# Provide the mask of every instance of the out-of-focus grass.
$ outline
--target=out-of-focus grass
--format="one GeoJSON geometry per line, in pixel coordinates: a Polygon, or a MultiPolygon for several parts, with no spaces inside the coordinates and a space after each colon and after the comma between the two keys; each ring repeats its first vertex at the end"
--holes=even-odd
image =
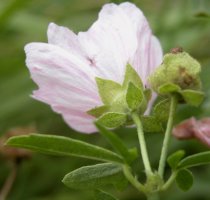
{"type": "MultiPolygon", "coordinates": [[[[7,130],[13,127],[34,124],[40,133],[47,133],[65,135],[108,147],[104,140],[98,134],[92,135],[84,135],[76,133],[66,126],[60,116],[54,113],[48,106],[34,100],[29,96],[36,87],[32,81],[24,63],[25,56],[23,50],[25,44],[34,41],[46,41],[46,31],[49,22],[53,21],[61,25],[69,27],[75,31],[85,31],[97,17],[97,14],[101,6],[108,1],[104,0],[35,0],[2,0],[0,3],[0,135],[4,134],[7,130]]],[[[158,0],[135,0],[134,2],[143,10],[151,25],[154,32],[160,39],[166,53],[171,47],[181,46],[199,60],[202,64],[203,68],[202,75],[203,87],[206,92],[206,98],[204,104],[198,108],[194,108],[187,106],[180,106],[178,113],[177,122],[194,114],[201,117],[210,115],[210,83],[209,79],[210,71],[210,21],[208,17],[210,8],[208,1],[158,0]],[[200,1],[205,11],[207,18],[202,15],[197,15],[200,11],[200,1]]],[[[80,199],[89,200],[93,199],[90,191],[77,191],[67,189],[60,181],[65,174],[74,169],[82,165],[94,163],[93,161],[83,160],[75,158],[59,158],[35,154],[32,159],[23,163],[19,171],[17,179],[8,199],[11,200],[73,200],[80,199]]],[[[202,170],[195,170],[195,185],[189,192],[185,193],[177,190],[175,186],[161,197],[161,199],[191,199],[207,199],[210,194],[209,188],[210,178],[209,167],[203,167],[202,170]]],[[[179,142],[174,139],[170,151],[171,152],[178,148],[186,149],[188,154],[207,149],[196,141],[184,142],[186,141],[179,142]]],[[[153,164],[157,166],[158,158],[158,151],[161,145],[162,135],[154,135],[150,134],[147,138],[153,164]]],[[[116,131],[124,139],[129,147],[136,146],[136,137],[135,130],[126,129],[116,131]]],[[[121,200],[136,200],[143,197],[134,190],[129,187],[123,194],[117,193],[121,200]]],[[[2,157],[0,168],[0,187],[8,174],[7,166],[2,157]]]]}

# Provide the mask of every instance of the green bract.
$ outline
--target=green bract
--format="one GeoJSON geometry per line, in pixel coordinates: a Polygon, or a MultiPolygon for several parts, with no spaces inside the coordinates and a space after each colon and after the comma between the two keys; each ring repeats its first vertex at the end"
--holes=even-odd
{"type": "Polygon", "coordinates": [[[147,89],[144,89],[142,82],[137,72],[133,69],[131,65],[128,64],[126,67],[126,71],[122,85],[113,81],[100,78],[96,77],[96,82],[98,87],[98,91],[102,101],[104,105],[90,109],[87,113],[97,118],[97,121],[107,128],[116,128],[123,125],[131,125],[130,117],[132,112],[136,112],[140,114],[143,114],[147,107],[148,102],[151,97],[151,91],[147,89]]]}
{"type": "Polygon", "coordinates": [[[204,96],[201,91],[201,85],[200,76],[201,67],[199,63],[186,52],[177,52],[175,53],[169,53],[164,56],[162,64],[156,69],[154,73],[150,75],[149,80],[150,84],[154,91],[161,95],[168,95],[172,94],[177,93],[180,98],[180,102],[184,102],[194,106],[198,106],[202,101],[204,96]]]}

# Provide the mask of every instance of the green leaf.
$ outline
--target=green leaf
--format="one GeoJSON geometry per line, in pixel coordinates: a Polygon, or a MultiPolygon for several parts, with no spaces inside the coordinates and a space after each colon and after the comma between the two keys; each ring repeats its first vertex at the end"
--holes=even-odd
{"type": "Polygon", "coordinates": [[[116,151],[120,153],[122,157],[124,157],[125,160],[129,163],[130,163],[137,158],[138,155],[137,154],[133,152],[131,153],[124,144],[122,140],[117,136],[118,135],[108,130],[99,124],[95,122],[96,126],[102,135],[106,138],[116,151]]]}
{"type": "Polygon", "coordinates": [[[192,187],[193,183],[193,177],[192,173],[188,170],[187,169],[184,169],[180,170],[177,174],[176,178],[176,182],[180,189],[184,190],[182,191],[186,191],[188,190],[192,187]]]}
{"type": "Polygon", "coordinates": [[[109,161],[120,163],[123,163],[123,159],[118,155],[115,153],[103,148],[90,144],[77,140],[61,136],[50,135],[32,134],[31,135],[10,137],[6,144],[10,146],[24,148],[48,154],[64,156],[71,156],[82,157],[96,160],[109,161]]]}
{"type": "Polygon", "coordinates": [[[143,130],[146,132],[162,132],[163,130],[161,123],[154,117],[152,116],[141,116],[140,118],[143,125],[143,130]]]}
{"type": "Polygon", "coordinates": [[[137,87],[141,89],[145,88],[144,87],[141,79],[138,74],[130,64],[127,64],[126,69],[126,71],[123,83],[123,87],[125,90],[128,86],[129,82],[131,82],[137,87]]]}
{"type": "Polygon", "coordinates": [[[118,200],[116,198],[106,192],[100,190],[96,190],[95,193],[95,200],[118,200]]]}
{"type": "Polygon", "coordinates": [[[178,168],[188,168],[196,166],[210,164],[210,151],[206,151],[208,152],[203,152],[192,155],[187,157],[180,161],[179,166],[178,164],[178,168]]]}
{"type": "Polygon", "coordinates": [[[101,106],[88,110],[87,113],[88,114],[97,118],[104,114],[104,113],[109,111],[110,107],[106,105],[102,105],[104,106],[101,106]]]}
{"type": "Polygon", "coordinates": [[[138,109],[144,99],[144,96],[142,91],[131,82],[129,82],[128,85],[126,96],[126,101],[129,108],[129,109],[134,110],[138,109]]]}
{"type": "Polygon", "coordinates": [[[97,122],[108,128],[116,128],[122,125],[126,122],[126,114],[122,113],[109,112],[107,113],[106,113],[99,118],[98,118],[97,122]]]}
{"type": "Polygon", "coordinates": [[[183,150],[179,150],[177,151],[168,157],[167,161],[169,165],[172,169],[176,169],[180,161],[184,156],[185,155],[185,151],[183,150]]]}
{"type": "Polygon", "coordinates": [[[153,114],[159,121],[164,122],[168,120],[169,114],[170,105],[170,101],[169,99],[165,99],[161,101],[155,105],[153,112],[153,114]]]}
{"type": "Polygon", "coordinates": [[[165,94],[177,92],[181,90],[181,89],[178,85],[171,83],[166,83],[158,87],[158,92],[161,94],[165,94]]]}
{"type": "Polygon", "coordinates": [[[202,102],[204,98],[204,93],[200,91],[190,90],[184,90],[180,92],[180,93],[186,102],[187,103],[190,105],[195,106],[199,106],[202,102]]]}
{"type": "Polygon", "coordinates": [[[105,163],[101,164],[98,164],[90,166],[85,166],[75,170],[71,172],[66,175],[65,176],[62,181],[67,187],[77,189],[98,189],[102,187],[110,184],[118,187],[124,186],[127,182],[124,176],[122,171],[122,167],[120,165],[109,163],[105,163]]]}
{"type": "Polygon", "coordinates": [[[104,104],[111,104],[119,93],[122,91],[122,87],[119,83],[113,82],[115,81],[103,79],[96,77],[96,81],[98,88],[101,99],[104,104]]]}

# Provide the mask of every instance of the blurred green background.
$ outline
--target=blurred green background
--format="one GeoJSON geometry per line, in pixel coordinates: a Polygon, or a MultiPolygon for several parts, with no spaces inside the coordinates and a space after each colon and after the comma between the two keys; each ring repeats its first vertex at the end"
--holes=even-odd
{"type": "MultiPolygon", "coordinates": [[[[34,100],[29,96],[36,87],[32,81],[24,62],[25,58],[23,49],[25,44],[34,41],[46,41],[46,32],[49,22],[54,22],[60,25],[69,27],[76,32],[81,31],[85,31],[97,18],[97,14],[103,4],[111,1],[100,0],[1,0],[0,3],[0,135],[4,135],[9,129],[16,127],[32,125],[36,127],[39,133],[47,133],[68,136],[86,141],[109,148],[108,144],[103,140],[99,134],[85,135],[76,133],[65,124],[60,116],[52,112],[49,106],[34,100]]],[[[209,16],[210,8],[210,0],[135,0],[134,2],[142,9],[149,21],[153,30],[154,34],[158,36],[163,46],[164,52],[168,52],[172,47],[181,46],[196,58],[202,63],[202,75],[203,87],[206,92],[205,102],[199,108],[195,108],[188,106],[181,106],[177,113],[176,123],[193,115],[199,117],[210,116],[210,20],[209,16]]],[[[11,191],[8,198],[10,200],[93,200],[92,191],[79,191],[67,189],[62,183],[61,180],[65,174],[74,169],[81,166],[96,163],[85,159],[56,157],[37,154],[33,154],[32,158],[22,163],[18,171],[17,178],[11,191]]],[[[195,176],[195,183],[191,190],[185,193],[177,189],[175,184],[168,192],[162,194],[161,199],[179,200],[196,199],[205,200],[210,199],[210,166],[193,169],[195,176]]],[[[178,141],[175,139],[171,142],[170,153],[179,148],[185,149],[188,154],[206,150],[209,150],[197,141],[178,141]]],[[[150,134],[147,138],[149,150],[153,166],[157,166],[159,151],[161,144],[162,135],[150,134]]],[[[128,187],[124,192],[115,192],[116,196],[121,200],[139,200],[145,198],[131,187],[128,187]]],[[[116,131],[125,140],[128,147],[138,146],[135,130],[126,129],[116,131]]],[[[8,161],[0,155],[0,189],[9,173],[8,161]]]]}

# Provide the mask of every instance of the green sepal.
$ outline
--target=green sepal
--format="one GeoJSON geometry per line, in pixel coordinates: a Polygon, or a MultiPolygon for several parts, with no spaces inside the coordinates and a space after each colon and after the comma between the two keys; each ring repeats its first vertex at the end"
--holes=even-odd
{"type": "Polygon", "coordinates": [[[95,200],[119,200],[117,199],[110,194],[106,192],[100,190],[96,190],[95,193],[95,200]]]}
{"type": "Polygon", "coordinates": [[[186,169],[181,169],[183,170],[178,171],[176,178],[176,182],[179,188],[183,190],[183,191],[187,191],[192,187],[193,183],[193,177],[192,172],[186,169]]]}
{"type": "Polygon", "coordinates": [[[124,124],[125,124],[126,120],[127,117],[125,113],[108,112],[106,113],[100,117],[98,118],[97,123],[98,123],[108,128],[116,128],[124,124]]]}
{"type": "Polygon", "coordinates": [[[184,159],[179,162],[178,168],[180,169],[184,168],[188,168],[196,166],[205,165],[210,164],[210,151],[205,151],[207,152],[203,152],[192,155],[184,158],[184,159]]]}
{"type": "Polygon", "coordinates": [[[144,90],[144,95],[147,102],[149,102],[151,100],[152,96],[152,90],[148,88],[144,90]]]}
{"type": "Polygon", "coordinates": [[[158,93],[160,94],[164,94],[162,95],[173,93],[178,92],[182,89],[177,85],[172,83],[166,83],[158,87],[158,93]]]}
{"type": "Polygon", "coordinates": [[[180,161],[185,155],[185,151],[183,150],[179,150],[175,152],[168,157],[167,161],[169,165],[173,170],[176,169],[180,161]]]}
{"type": "Polygon", "coordinates": [[[187,104],[194,106],[199,106],[202,102],[204,98],[204,93],[200,91],[192,90],[188,89],[186,90],[180,91],[180,93],[187,104]]]}
{"type": "Polygon", "coordinates": [[[129,82],[131,82],[137,87],[141,89],[145,88],[144,87],[141,79],[138,74],[130,64],[127,64],[126,67],[126,71],[123,83],[123,87],[125,90],[128,86],[129,82]]]}
{"type": "Polygon", "coordinates": [[[133,111],[139,108],[142,103],[144,100],[144,95],[142,91],[131,82],[130,83],[129,81],[127,90],[126,95],[126,101],[128,106],[131,111],[133,111]]]}
{"type": "Polygon", "coordinates": [[[99,117],[110,110],[110,106],[106,105],[101,106],[97,107],[96,107],[87,111],[87,115],[88,114],[97,118],[99,117]]]}
{"type": "Polygon", "coordinates": [[[109,163],[101,163],[103,164],[98,164],[89,166],[85,166],[75,170],[65,175],[62,181],[67,187],[77,189],[99,189],[107,185],[113,185],[117,187],[118,188],[122,188],[127,184],[127,180],[125,178],[123,173],[122,168],[120,165],[109,163]]]}
{"type": "Polygon", "coordinates": [[[119,155],[109,150],[81,141],[62,136],[51,135],[35,134],[31,134],[29,135],[15,136],[10,138],[7,140],[6,145],[28,149],[42,153],[53,155],[62,156],[71,156],[87,158],[97,160],[104,161],[108,161],[120,163],[124,163],[123,158],[119,155]]]}
{"type": "Polygon", "coordinates": [[[166,122],[168,120],[170,107],[170,99],[168,98],[166,99],[165,99],[157,103],[154,108],[152,113],[156,118],[157,119],[161,122],[166,122]]]}
{"type": "Polygon", "coordinates": [[[117,135],[118,134],[111,132],[113,131],[108,130],[104,127],[100,125],[100,124],[96,122],[95,124],[98,129],[100,132],[107,140],[120,155],[124,158],[127,163],[130,163],[136,159],[138,155],[136,151],[134,150],[133,150],[130,152],[127,147],[126,147],[124,143],[117,135]]]}
{"type": "Polygon", "coordinates": [[[159,132],[163,132],[163,128],[160,122],[153,116],[148,116],[144,115],[146,116],[141,116],[140,118],[143,126],[143,130],[146,132],[151,132],[155,133],[159,132]]]}
{"type": "Polygon", "coordinates": [[[112,103],[115,99],[118,94],[122,91],[122,86],[118,83],[115,82],[111,80],[108,80],[96,77],[96,82],[98,87],[98,91],[100,95],[102,101],[105,105],[109,104],[108,105],[112,103]]]}

